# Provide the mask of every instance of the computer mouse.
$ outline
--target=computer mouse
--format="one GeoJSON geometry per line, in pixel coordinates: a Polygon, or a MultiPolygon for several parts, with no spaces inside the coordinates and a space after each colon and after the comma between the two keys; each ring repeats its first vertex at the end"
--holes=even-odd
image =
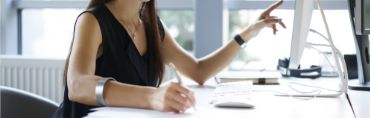
{"type": "Polygon", "coordinates": [[[251,108],[256,107],[250,102],[252,101],[246,100],[236,100],[238,101],[234,100],[219,100],[221,101],[217,101],[213,102],[214,106],[224,108],[251,108]]]}

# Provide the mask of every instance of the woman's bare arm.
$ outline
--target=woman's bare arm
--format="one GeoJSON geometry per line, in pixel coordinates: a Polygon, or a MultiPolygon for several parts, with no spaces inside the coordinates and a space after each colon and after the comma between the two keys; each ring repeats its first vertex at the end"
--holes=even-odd
{"type": "MultiPolygon", "coordinates": [[[[72,50],[71,54],[70,59],[67,77],[67,82],[69,93],[69,97],[71,100],[86,104],[93,105],[98,105],[95,94],[95,88],[98,80],[102,78],[94,75],[95,69],[96,68],[95,63],[97,57],[99,46],[101,45],[102,39],[100,28],[96,19],[92,14],[88,13],[83,13],[78,19],[76,24],[76,28],[72,50]]],[[[132,104],[134,99],[135,100],[148,98],[148,93],[151,88],[147,87],[133,86],[125,84],[120,83],[115,81],[109,81],[105,89],[104,93],[104,97],[107,104],[113,106],[131,106],[140,107],[144,108],[150,106],[144,101],[148,100],[140,100],[144,102],[139,102],[132,104]],[[120,98],[124,98],[126,99],[117,100],[120,98]]]]}
{"type": "MultiPolygon", "coordinates": [[[[167,31],[163,42],[160,47],[164,58],[166,63],[173,63],[176,67],[181,73],[197,82],[198,84],[202,84],[208,79],[216,74],[224,68],[231,62],[241,49],[239,44],[234,41],[235,40],[230,40],[227,44],[210,54],[200,59],[196,59],[188,54],[181,48],[169,34],[167,31]]],[[[243,40],[247,43],[251,39],[257,35],[261,29],[268,26],[273,28],[273,32],[276,33],[276,28],[275,24],[278,23],[285,27],[282,21],[278,18],[274,16],[270,16],[270,12],[282,4],[282,1],[278,1],[265,10],[261,15],[258,21],[257,21],[248,27],[242,32],[240,34],[243,40]]]]}
{"type": "MultiPolygon", "coordinates": [[[[101,77],[94,75],[96,66],[95,63],[102,40],[101,32],[96,18],[91,13],[84,13],[77,20],[74,39],[67,76],[67,84],[69,92],[68,96],[70,100],[84,104],[98,106],[98,104],[95,93],[95,89],[97,82],[101,77]]],[[[107,81],[104,91],[104,100],[108,106],[121,106],[137,108],[143,108],[160,110],[165,111],[181,112],[190,107],[195,100],[192,92],[179,84],[174,83],[158,88],[126,84],[115,81],[107,81]],[[188,98],[184,98],[178,91],[187,94],[188,98]]]]}

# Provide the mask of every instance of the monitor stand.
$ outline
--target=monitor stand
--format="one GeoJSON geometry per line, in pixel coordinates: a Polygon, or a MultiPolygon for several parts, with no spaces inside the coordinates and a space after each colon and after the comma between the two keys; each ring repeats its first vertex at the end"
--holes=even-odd
{"type": "Polygon", "coordinates": [[[348,88],[352,90],[366,91],[370,91],[370,83],[368,82],[364,84],[361,84],[358,79],[354,79],[356,80],[349,80],[348,84],[348,88]]]}
{"type": "Polygon", "coordinates": [[[358,79],[348,81],[348,88],[354,90],[366,91],[370,91],[370,69],[369,45],[369,40],[368,35],[356,35],[355,37],[356,53],[358,73],[358,79]]]}

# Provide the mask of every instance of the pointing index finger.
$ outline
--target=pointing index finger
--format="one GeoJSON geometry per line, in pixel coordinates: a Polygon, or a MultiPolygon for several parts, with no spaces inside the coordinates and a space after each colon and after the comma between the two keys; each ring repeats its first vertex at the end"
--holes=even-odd
{"type": "Polygon", "coordinates": [[[278,0],[278,1],[269,6],[264,13],[265,14],[269,14],[275,9],[280,6],[283,2],[283,0],[278,0]]]}

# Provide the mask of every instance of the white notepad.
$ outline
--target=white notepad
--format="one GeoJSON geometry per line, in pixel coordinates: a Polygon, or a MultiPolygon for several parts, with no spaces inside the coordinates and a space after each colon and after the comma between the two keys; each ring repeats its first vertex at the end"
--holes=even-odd
{"type": "Polygon", "coordinates": [[[219,79],[220,83],[234,82],[243,81],[253,81],[253,84],[279,84],[279,80],[282,76],[281,75],[278,71],[231,71],[229,72],[224,72],[217,75],[218,79],[219,79]]]}

